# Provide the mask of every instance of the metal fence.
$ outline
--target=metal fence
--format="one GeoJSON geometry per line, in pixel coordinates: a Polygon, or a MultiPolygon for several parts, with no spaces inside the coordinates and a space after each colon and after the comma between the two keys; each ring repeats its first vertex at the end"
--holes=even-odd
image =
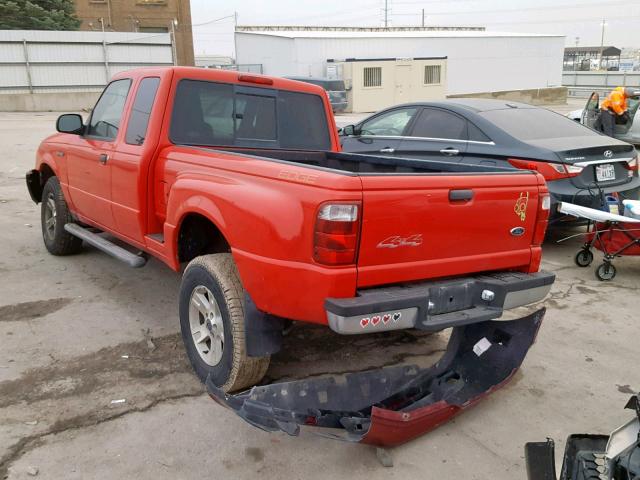
{"type": "Polygon", "coordinates": [[[572,87],[590,87],[613,88],[620,86],[627,86],[636,87],[640,86],[640,72],[596,71],[565,71],[563,74],[563,86],[572,87]]]}
{"type": "Polygon", "coordinates": [[[113,75],[124,70],[144,66],[166,66],[174,64],[173,52],[170,34],[166,33],[155,34],[127,32],[86,32],[1,30],[0,35],[0,93],[81,92],[100,91],[113,75]]]}

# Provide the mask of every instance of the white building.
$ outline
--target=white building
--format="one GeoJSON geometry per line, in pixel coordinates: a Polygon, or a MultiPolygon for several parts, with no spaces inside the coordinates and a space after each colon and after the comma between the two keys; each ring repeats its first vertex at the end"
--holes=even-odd
{"type": "Polygon", "coordinates": [[[241,64],[262,64],[264,74],[282,76],[289,75],[322,77],[327,75],[327,61],[339,62],[348,59],[369,60],[382,59],[447,58],[447,76],[445,90],[446,95],[512,90],[531,89],[562,85],[562,71],[564,48],[564,35],[525,34],[479,31],[434,31],[426,30],[404,31],[384,31],[314,30],[294,31],[274,28],[268,31],[236,31],[237,62],[241,64]]]}

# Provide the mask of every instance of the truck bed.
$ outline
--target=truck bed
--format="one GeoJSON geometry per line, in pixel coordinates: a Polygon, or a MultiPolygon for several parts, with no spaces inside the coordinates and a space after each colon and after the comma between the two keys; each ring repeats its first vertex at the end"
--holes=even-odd
{"type": "Polygon", "coordinates": [[[314,167],[326,168],[345,173],[362,175],[373,174],[449,174],[454,173],[487,174],[505,173],[514,174],[528,174],[529,172],[512,168],[478,165],[462,164],[451,162],[413,159],[387,156],[380,156],[322,151],[279,150],[267,149],[242,149],[225,147],[216,149],[247,156],[267,158],[274,160],[283,161],[314,167]]]}

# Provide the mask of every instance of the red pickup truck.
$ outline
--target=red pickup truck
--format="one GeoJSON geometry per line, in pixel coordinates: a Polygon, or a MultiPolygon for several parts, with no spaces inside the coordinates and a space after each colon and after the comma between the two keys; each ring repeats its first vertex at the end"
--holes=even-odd
{"type": "MultiPolygon", "coordinates": [[[[500,322],[505,311],[543,300],[554,280],[553,274],[538,271],[550,200],[543,176],[533,172],[438,162],[340,153],[339,141],[330,105],[324,89],[307,83],[235,72],[178,67],[131,70],[116,75],[103,92],[85,124],[79,114],[62,115],[57,122],[58,133],[44,140],[37,151],[36,167],[26,175],[31,199],[41,204],[42,232],[46,248],[54,255],[78,254],[84,241],[138,268],[150,254],[183,274],[179,297],[179,317],[186,351],[195,371],[215,397],[256,425],[283,429],[286,420],[274,420],[275,404],[260,418],[258,400],[226,394],[258,383],[265,375],[271,355],[280,349],[284,323],[293,320],[327,325],[339,334],[363,334],[408,328],[436,331],[455,326],[448,355],[453,363],[464,360],[463,345],[479,351],[490,346],[507,360],[499,360],[501,375],[470,382],[457,371],[453,377],[471,387],[461,406],[504,381],[516,370],[534,338],[543,313],[526,316],[520,323],[500,322]]],[[[359,405],[378,403],[398,392],[372,387],[378,393],[334,393],[327,401],[340,404],[339,398],[361,396],[359,405]]],[[[319,417],[315,421],[293,415],[296,405],[289,405],[293,423],[332,423],[319,417]]],[[[406,385],[406,372],[388,378],[388,385],[406,385]]],[[[326,400],[326,386],[317,386],[316,401],[326,400]]],[[[373,383],[388,377],[387,371],[371,376],[373,383]]],[[[422,380],[422,385],[433,384],[434,371],[422,380]]],[[[454,380],[446,384],[463,396],[454,380]]]]}

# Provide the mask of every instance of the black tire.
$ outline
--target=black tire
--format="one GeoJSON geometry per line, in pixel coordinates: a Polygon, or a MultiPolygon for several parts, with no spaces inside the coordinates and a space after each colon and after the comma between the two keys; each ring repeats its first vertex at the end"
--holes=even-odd
{"type": "Polygon", "coordinates": [[[43,239],[46,248],[51,254],[59,256],[70,255],[80,252],[82,248],[82,240],[70,234],[64,229],[64,225],[68,223],[73,223],[73,219],[66,202],[57,177],[53,176],[48,179],[43,189],[41,207],[41,223],[43,239]]]}
{"type": "Polygon", "coordinates": [[[601,281],[607,281],[611,280],[615,277],[617,272],[615,266],[609,262],[605,262],[598,266],[595,273],[597,278],[601,281]]]}
{"type": "Polygon", "coordinates": [[[244,291],[234,262],[230,253],[222,253],[200,256],[191,261],[185,270],[182,280],[179,299],[179,308],[181,331],[188,357],[199,379],[204,382],[209,375],[214,384],[226,392],[230,392],[255,385],[265,376],[271,356],[257,357],[249,357],[246,353],[245,331],[243,298],[244,291]],[[192,296],[203,295],[212,306],[210,295],[215,300],[217,309],[216,321],[206,322],[203,314],[192,301],[192,296]],[[222,324],[222,353],[216,363],[213,341],[220,342],[219,337],[215,337],[220,316],[222,324]],[[204,338],[209,335],[207,352],[207,341],[196,341],[195,337],[204,338]],[[203,330],[197,331],[198,325],[203,330]]]}
{"type": "Polygon", "coordinates": [[[575,254],[574,260],[577,266],[582,267],[587,267],[593,262],[594,256],[591,251],[586,249],[582,249],[575,254]]]}

